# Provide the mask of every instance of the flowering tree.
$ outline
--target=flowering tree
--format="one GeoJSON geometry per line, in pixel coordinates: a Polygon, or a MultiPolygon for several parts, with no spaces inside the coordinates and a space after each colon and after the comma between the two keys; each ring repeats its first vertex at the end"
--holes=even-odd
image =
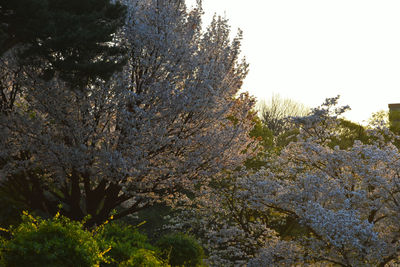
{"type": "Polygon", "coordinates": [[[184,200],[184,194],[207,184],[208,179],[223,169],[233,169],[251,154],[252,141],[248,135],[252,122],[254,100],[246,94],[237,95],[247,71],[247,64],[239,59],[241,34],[231,42],[227,22],[220,18],[215,18],[203,34],[201,27],[201,7],[188,11],[181,1],[125,1],[127,8],[127,19],[122,31],[115,35],[115,44],[124,47],[128,52],[128,61],[122,72],[115,73],[107,82],[100,80],[95,81],[85,88],[72,88],[57,77],[48,82],[36,78],[30,85],[30,89],[21,96],[10,115],[1,117],[1,176],[4,182],[34,208],[51,213],[55,212],[59,203],[63,204],[62,213],[73,219],[81,219],[88,214],[92,216],[87,225],[102,223],[107,218],[112,210],[118,208],[116,219],[146,207],[157,201],[184,200]]]}
{"type": "Polygon", "coordinates": [[[349,148],[331,147],[332,139],[337,138],[341,133],[335,130],[340,122],[337,118],[346,108],[334,108],[338,98],[332,98],[308,116],[294,119],[301,130],[296,141],[285,147],[277,157],[271,157],[268,161],[268,166],[255,173],[242,173],[233,178],[222,194],[214,194],[207,199],[212,202],[212,210],[203,209],[204,213],[210,212],[216,216],[211,220],[206,217],[199,221],[211,252],[210,260],[213,265],[234,265],[246,263],[251,266],[282,266],[305,265],[329,266],[333,265],[346,266],[392,266],[399,264],[400,248],[400,212],[400,151],[391,143],[396,139],[386,128],[375,128],[369,131],[370,138],[368,144],[357,141],[349,148]],[[297,231],[290,232],[288,221],[293,220],[297,231]]]}
{"type": "Polygon", "coordinates": [[[309,234],[298,241],[310,261],[335,263],[344,266],[383,266],[398,259],[399,253],[399,196],[399,163],[400,155],[398,150],[389,139],[390,132],[377,129],[370,131],[372,143],[367,145],[357,141],[349,149],[330,148],[328,143],[339,134],[333,130],[337,121],[335,116],[341,113],[344,109],[336,109],[334,114],[329,114],[331,106],[335,105],[337,99],[330,99],[322,109],[315,110],[313,115],[297,120],[301,127],[301,133],[298,137],[298,141],[287,146],[276,162],[286,168],[265,169],[262,180],[254,177],[254,184],[248,187],[253,192],[252,204],[278,209],[284,213],[297,218],[309,234]]]}

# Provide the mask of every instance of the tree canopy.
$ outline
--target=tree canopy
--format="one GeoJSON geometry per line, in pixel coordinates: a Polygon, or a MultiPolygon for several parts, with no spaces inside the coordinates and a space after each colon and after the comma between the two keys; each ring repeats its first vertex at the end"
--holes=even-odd
{"type": "Polygon", "coordinates": [[[117,32],[118,42],[127,52],[127,60],[122,70],[116,73],[108,80],[97,79],[80,90],[56,76],[49,80],[36,78],[24,82],[29,89],[22,93],[9,115],[0,117],[1,141],[1,176],[6,179],[8,188],[23,198],[33,208],[48,213],[55,213],[58,203],[63,205],[61,212],[68,217],[78,220],[89,214],[88,226],[105,221],[113,210],[117,209],[116,219],[149,206],[155,202],[168,202],[185,201],[185,194],[205,186],[212,177],[216,177],[220,171],[234,169],[253,153],[253,140],[249,135],[253,122],[253,111],[254,99],[244,93],[237,95],[247,72],[247,63],[239,59],[241,34],[231,42],[227,21],[221,18],[215,18],[204,33],[201,27],[201,6],[188,11],[182,1],[149,1],[127,1],[127,17],[121,31],[117,32]]]}
{"type": "Polygon", "coordinates": [[[43,76],[48,79],[53,77],[56,71],[64,79],[74,84],[81,86],[97,77],[104,78],[110,77],[113,72],[122,65],[124,59],[121,53],[122,47],[113,45],[115,34],[119,28],[123,25],[125,10],[124,6],[117,3],[113,4],[108,0],[72,0],[68,1],[58,0],[0,0],[0,56],[13,49],[19,48],[18,56],[24,65],[32,65],[40,69],[43,76]]]}

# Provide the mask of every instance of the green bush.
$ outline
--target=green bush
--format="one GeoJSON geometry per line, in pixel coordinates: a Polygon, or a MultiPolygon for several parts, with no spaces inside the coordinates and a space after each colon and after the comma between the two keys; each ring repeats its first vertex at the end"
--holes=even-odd
{"type": "Polygon", "coordinates": [[[154,250],[155,248],[150,245],[147,240],[147,236],[142,234],[136,229],[130,225],[126,225],[122,223],[112,222],[99,227],[96,237],[102,249],[105,250],[110,247],[111,247],[110,251],[106,253],[107,263],[102,263],[101,266],[119,266],[120,263],[131,259],[132,255],[136,253],[138,249],[154,250]]]}
{"type": "Polygon", "coordinates": [[[166,264],[161,260],[156,257],[156,253],[153,251],[145,249],[139,249],[132,253],[132,254],[129,260],[122,263],[118,266],[125,267],[167,267],[168,265],[166,264]]]}
{"type": "Polygon", "coordinates": [[[54,218],[47,220],[42,220],[25,213],[22,217],[22,222],[18,227],[9,229],[11,239],[2,242],[1,247],[3,264],[10,267],[17,266],[30,266],[34,267],[57,266],[97,266],[103,259],[103,253],[101,252],[97,243],[91,232],[84,230],[83,225],[79,222],[70,221],[70,220],[57,214],[54,218]]]}
{"type": "Polygon", "coordinates": [[[202,266],[202,260],[204,257],[204,253],[202,248],[194,238],[185,234],[179,233],[174,234],[169,234],[164,236],[157,242],[157,246],[161,249],[163,259],[169,259],[169,264],[172,266],[202,266]]]}

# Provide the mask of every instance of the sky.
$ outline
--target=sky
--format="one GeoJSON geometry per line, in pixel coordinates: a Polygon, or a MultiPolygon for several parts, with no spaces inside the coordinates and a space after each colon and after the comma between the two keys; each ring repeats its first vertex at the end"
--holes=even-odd
{"type": "MultiPolygon", "coordinates": [[[[250,71],[242,87],[258,98],[268,100],[274,94],[293,99],[310,107],[317,107],[328,97],[341,96],[340,105],[350,105],[352,110],[346,113],[348,119],[362,123],[368,119],[372,113],[381,110],[387,110],[388,103],[400,103],[400,1],[396,0],[245,0],[203,0],[204,23],[208,24],[214,13],[224,16],[228,19],[234,36],[239,28],[243,31],[242,53],[250,65],[250,71]]],[[[195,0],[185,0],[189,7],[195,4],[195,0]]]]}

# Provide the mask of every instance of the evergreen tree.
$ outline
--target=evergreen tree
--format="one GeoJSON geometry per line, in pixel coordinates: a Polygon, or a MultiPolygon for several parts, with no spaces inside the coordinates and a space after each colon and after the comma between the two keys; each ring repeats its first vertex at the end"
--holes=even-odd
{"type": "Polygon", "coordinates": [[[11,0],[0,0],[0,57],[13,48],[19,48],[18,56],[21,65],[35,66],[45,78],[52,78],[57,71],[60,77],[74,85],[82,86],[98,77],[106,79],[125,61],[121,55],[121,47],[113,45],[115,34],[124,22],[125,9],[123,5],[111,3],[107,0],[11,0]]]}

